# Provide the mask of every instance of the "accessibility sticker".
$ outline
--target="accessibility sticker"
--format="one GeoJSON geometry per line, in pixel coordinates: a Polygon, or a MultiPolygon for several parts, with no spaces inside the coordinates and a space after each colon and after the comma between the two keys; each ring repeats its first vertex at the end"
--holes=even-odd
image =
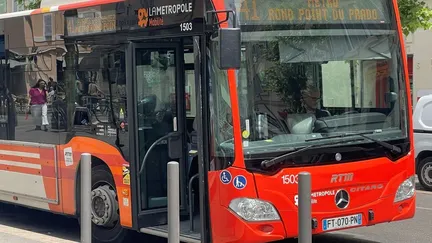
{"type": "Polygon", "coordinates": [[[220,175],[220,179],[223,184],[229,184],[231,182],[232,178],[232,176],[230,172],[225,170],[221,172],[220,175]]]}
{"type": "Polygon", "coordinates": [[[233,181],[233,185],[235,188],[240,190],[245,188],[247,184],[247,179],[243,175],[239,175],[235,177],[233,181]]]}
{"type": "Polygon", "coordinates": [[[130,185],[130,173],[129,169],[125,166],[122,167],[123,173],[123,184],[128,185],[130,185]]]}

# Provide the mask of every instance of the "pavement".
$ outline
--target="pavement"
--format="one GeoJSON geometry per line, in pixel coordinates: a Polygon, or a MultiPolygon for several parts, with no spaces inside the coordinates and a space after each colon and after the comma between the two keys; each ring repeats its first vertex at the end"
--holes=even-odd
{"type": "MultiPolygon", "coordinates": [[[[5,204],[0,204],[0,243],[73,243],[80,242],[79,224],[76,219],[41,211],[24,208],[17,206],[5,204]]],[[[313,242],[320,243],[404,243],[410,242],[421,243],[427,243],[431,242],[432,234],[430,230],[432,226],[432,192],[422,191],[418,185],[417,198],[417,208],[415,217],[409,220],[377,225],[373,226],[341,231],[321,235],[313,237],[313,242]]],[[[166,239],[144,236],[140,236],[140,238],[133,240],[133,243],[145,242],[160,243],[166,243],[166,239]]],[[[277,243],[294,243],[298,240],[285,240],[277,243]]]]}

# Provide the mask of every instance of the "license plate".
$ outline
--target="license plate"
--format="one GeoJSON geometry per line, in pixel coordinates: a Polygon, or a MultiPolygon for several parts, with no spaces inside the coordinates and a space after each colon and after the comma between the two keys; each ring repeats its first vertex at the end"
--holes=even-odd
{"type": "Polygon", "coordinates": [[[325,218],[322,222],[323,231],[346,228],[351,227],[357,226],[361,226],[362,224],[362,214],[354,214],[356,215],[351,215],[326,219],[325,218]]]}

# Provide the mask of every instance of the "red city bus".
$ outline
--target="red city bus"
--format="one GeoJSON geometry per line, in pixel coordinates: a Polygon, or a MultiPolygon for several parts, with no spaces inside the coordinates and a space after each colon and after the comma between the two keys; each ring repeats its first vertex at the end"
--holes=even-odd
{"type": "Polygon", "coordinates": [[[76,1],[60,6],[44,6],[40,9],[0,15],[2,39],[0,97],[0,201],[76,217],[80,217],[80,154],[92,153],[92,223],[93,242],[115,243],[128,241],[132,231],[167,237],[167,162],[178,161],[180,166],[180,192],[181,240],[185,242],[269,242],[298,236],[298,172],[307,171],[312,174],[312,233],[316,234],[412,218],[415,212],[415,188],[410,96],[406,57],[396,0],[312,0],[221,0],[185,1],[92,0],[76,1]]]}

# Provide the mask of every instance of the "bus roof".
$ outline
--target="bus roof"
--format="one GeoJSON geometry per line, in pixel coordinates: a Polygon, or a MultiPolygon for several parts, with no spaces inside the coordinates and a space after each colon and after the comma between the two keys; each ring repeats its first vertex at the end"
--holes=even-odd
{"type": "Polygon", "coordinates": [[[124,0],[89,0],[87,1],[79,1],[72,3],[71,3],[55,6],[39,8],[39,9],[28,10],[10,13],[0,14],[0,20],[3,19],[33,15],[37,14],[55,12],[81,8],[90,7],[106,4],[122,2],[124,2],[124,0]]]}

